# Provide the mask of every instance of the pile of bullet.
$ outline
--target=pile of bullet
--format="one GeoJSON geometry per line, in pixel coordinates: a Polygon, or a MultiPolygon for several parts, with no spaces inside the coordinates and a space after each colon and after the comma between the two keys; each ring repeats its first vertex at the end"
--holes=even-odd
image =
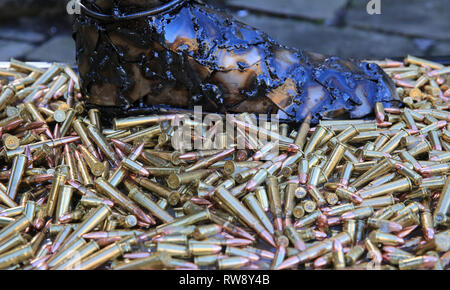
{"type": "Polygon", "coordinates": [[[310,127],[310,115],[298,129],[281,123],[276,130],[259,128],[249,113],[217,121],[194,135],[193,139],[210,140],[213,145],[227,145],[222,149],[192,150],[174,149],[171,140],[177,130],[172,125],[178,114],[153,115],[113,119],[111,124],[102,124],[100,110],[93,109],[86,111],[77,75],[68,65],[56,64],[44,69],[12,59],[9,68],[0,69],[0,133],[3,145],[0,154],[0,269],[246,269],[446,269],[450,263],[450,220],[448,216],[450,201],[450,106],[450,67],[407,55],[404,62],[376,61],[394,80],[405,108],[385,108],[378,102],[375,108],[376,120],[325,120],[315,127],[310,127]],[[269,139],[264,143],[248,134],[241,134],[246,149],[238,149],[237,140],[213,129],[230,121],[241,132],[258,132],[269,139]],[[275,143],[280,149],[274,153],[275,143]]]}

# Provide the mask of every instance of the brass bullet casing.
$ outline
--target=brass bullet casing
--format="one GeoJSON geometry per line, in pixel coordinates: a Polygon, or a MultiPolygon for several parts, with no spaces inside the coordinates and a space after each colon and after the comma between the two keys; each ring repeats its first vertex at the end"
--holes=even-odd
{"type": "Polygon", "coordinates": [[[412,148],[413,149],[408,150],[408,152],[411,156],[415,157],[423,153],[426,153],[433,149],[432,148],[431,144],[426,140],[423,140],[412,148]]]}
{"type": "Polygon", "coordinates": [[[293,216],[297,219],[301,218],[305,215],[305,211],[302,204],[301,203],[296,205],[295,205],[293,209],[293,216]]]}
{"type": "Polygon", "coordinates": [[[85,160],[91,172],[94,176],[100,176],[104,173],[105,169],[105,165],[101,162],[84,146],[79,145],[78,148],[80,151],[84,160],[85,160]]]}
{"type": "Polygon", "coordinates": [[[247,258],[241,257],[228,257],[220,259],[217,262],[217,266],[219,270],[234,270],[239,269],[248,265],[251,263],[251,260],[247,258]]]}
{"type": "Polygon", "coordinates": [[[70,109],[65,113],[66,115],[65,119],[60,128],[60,137],[65,137],[72,125],[72,124],[76,117],[76,113],[74,109],[70,109]]]}
{"type": "Polygon", "coordinates": [[[84,238],[78,237],[69,243],[65,243],[65,245],[47,261],[47,265],[51,268],[57,266],[62,263],[65,259],[69,258],[73,255],[76,255],[79,249],[88,243],[83,239],[84,238]]]}
{"type": "Polygon", "coordinates": [[[13,164],[11,171],[10,181],[9,181],[6,193],[12,200],[14,200],[17,194],[22,177],[24,173],[27,162],[27,158],[24,154],[20,154],[16,156],[15,156],[13,164]]]}
{"type": "Polygon", "coordinates": [[[364,199],[376,197],[384,195],[391,193],[406,192],[411,190],[412,189],[412,185],[411,181],[407,178],[404,178],[391,182],[375,187],[370,188],[366,190],[362,190],[358,192],[359,196],[364,199]]]}
{"type": "Polygon", "coordinates": [[[189,257],[189,253],[188,249],[186,245],[180,245],[168,243],[157,243],[156,249],[156,253],[165,253],[171,255],[169,256],[185,258],[189,257]]]}
{"type": "Polygon", "coordinates": [[[350,243],[351,239],[349,235],[345,232],[341,232],[335,236],[313,245],[309,247],[305,250],[295,255],[290,257],[281,264],[277,269],[284,269],[284,265],[288,266],[292,266],[294,264],[302,264],[312,260],[318,257],[328,253],[332,250],[333,244],[333,240],[338,240],[342,245],[346,245],[350,243]]]}
{"type": "Polygon", "coordinates": [[[393,195],[389,194],[390,195],[386,195],[368,199],[365,199],[357,206],[362,207],[368,207],[379,208],[383,208],[387,206],[393,205],[395,202],[393,195]]]}
{"type": "Polygon", "coordinates": [[[400,144],[401,140],[405,137],[409,135],[409,133],[405,130],[400,130],[400,131],[393,136],[392,136],[390,140],[385,143],[379,150],[380,151],[386,153],[390,153],[394,151],[400,144]]]}
{"type": "Polygon", "coordinates": [[[285,189],[284,202],[284,210],[285,224],[291,224],[291,218],[293,209],[295,205],[295,194],[297,187],[298,187],[296,182],[288,182],[288,183],[285,189]]]}
{"type": "Polygon", "coordinates": [[[275,270],[284,260],[286,256],[287,248],[286,250],[287,245],[279,245],[276,250],[274,259],[272,261],[270,265],[270,269],[273,270],[275,270]]]}
{"type": "Polygon", "coordinates": [[[354,210],[355,208],[355,206],[351,203],[342,203],[342,204],[332,207],[325,211],[325,214],[330,216],[339,215],[345,212],[354,210]]]}
{"type": "MultiPolygon", "coordinates": [[[[378,177],[384,174],[389,172],[393,167],[394,165],[392,161],[388,158],[385,158],[384,160],[379,163],[375,166],[371,166],[366,172],[361,175],[350,184],[351,186],[355,187],[359,187],[364,185],[368,183],[378,177]]],[[[356,170],[356,166],[355,164],[355,168],[356,170]]]]}
{"type": "Polygon", "coordinates": [[[115,152],[112,148],[111,144],[107,141],[104,135],[100,132],[98,128],[92,125],[88,125],[87,130],[89,136],[105,155],[110,161],[114,163],[118,163],[118,159],[115,152]]]}
{"type": "Polygon", "coordinates": [[[398,246],[404,244],[404,240],[402,238],[398,238],[396,235],[384,232],[377,230],[373,231],[369,234],[369,239],[375,244],[382,244],[388,246],[398,246]]]}
{"type": "Polygon", "coordinates": [[[66,239],[66,244],[68,244],[77,238],[90,231],[103,222],[111,213],[111,209],[105,205],[103,205],[89,212],[87,216],[74,230],[70,236],[66,239]]]}
{"type": "Polygon", "coordinates": [[[398,266],[400,270],[412,270],[424,268],[433,268],[437,261],[437,258],[432,256],[417,256],[419,257],[415,257],[404,259],[399,261],[399,265],[398,266]]]}
{"type": "Polygon", "coordinates": [[[323,126],[317,126],[316,129],[313,134],[310,138],[308,142],[306,143],[304,151],[305,156],[313,152],[322,140],[322,139],[325,135],[327,133],[327,129],[323,126]]]}
{"type": "MultiPolygon", "coordinates": [[[[156,253],[146,257],[130,261],[131,262],[124,262],[116,265],[111,269],[116,270],[140,270],[159,269],[169,267],[171,258],[170,254],[164,253],[156,253]]],[[[199,263],[194,263],[197,264],[199,263]]]]}
{"type": "Polygon", "coordinates": [[[261,205],[258,201],[255,194],[254,193],[250,193],[245,196],[242,200],[247,206],[250,210],[259,220],[269,232],[269,233],[273,235],[275,231],[272,223],[261,206],[261,205]]]}
{"type": "Polygon", "coordinates": [[[32,247],[28,244],[21,246],[10,251],[2,254],[0,256],[0,269],[4,269],[12,265],[17,265],[33,256],[33,252],[32,247]]]}
{"type": "Polygon", "coordinates": [[[93,184],[93,180],[88,168],[86,164],[83,160],[77,150],[75,153],[76,167],[79,174],[79,176],[83,185],[88,186],[94,185],[93,184]]]}
{"type": "Polygon", "coordinates": [[[320,210],[315,210],[315,211],[303,217],[296,221],[295,225],[294,223],[295,228],[300,228],[307,227],[313,224],[314,224],[321,214],[322,214],[320,210]]]}
{"type": "Polygon", "coordinates": [[[336,166],[338,165],[342,158],[346,149],[346,147],[341,143],[337,143],[332,152],[328,160],[325,164],[323,168],[323,173],[324,177],[322,181],[326,182],[331,175],[331,174],[336,166]]]}
{"type": "Polygon", "coordinates": [[[308,185],[307,190],[309,194],[319,208],[326,204],[326,201],[322,194],[317,187],[312,185],[308,185]]]}
{"type": "Polygon", "coordinates": [[[55,216],[57,221],[62,215],[63,215],[71,211],[70,207],[71,205],[72,198],[73,192],[73,187],[68,185],[64,185],[61,190],[58,199],[58,203],[57,203],[55,216]]]}
{"type": "Polygon", "coordinates": [[[294,144],[295,144],[300,148],[298,149],[303,150],[303,148],[307,140],[307,136],[310,128],[311,116],[309,113],[301,125],[298,130],[298,133],[295,140],[294,144]]]}
{"type": "Polygon", "coordinates": [[[96,252],[82,260],[81,263],[74,269],[83,270],[89,270],[97,268],[106,262],[114,259],[122,255],[127,252],[131,251],[131,246],[127,243],[122,242],[118,242],[108,246],[96,252]]]}
{"type": "Polygon", "coordinates": [[[55,176],[52,183],[52,187],[49,193],[48,202],[47,200],[46,215],[49,217],[53,217],[57,206],[58,200],[59,196],[60,198],[60,193],[66,181],[67,177],[67,176],[59,172],[56,172],[55,176]]]}
{"type": "Polygon", "coordinates": [[[9,208],[13,208],[18,206],[10,196],[6,193],[7,189],[5,191],[4,188],[0,188],[0,201],[4,204],[8,206],[9,208]]]}
{"type": "Polygon", "coordinates": [[[0,231],[0,242],[4,241],[8,238],[13,235],[17,232],[20,232],[24,230],[31,225],[31,221],[27,216],[23,215],[22,215],[13,222],[9,224],[0,231]]]}
{"type": "Polygon", "coordinates": [[[348,266],[354,265],[363,255],[365,251],[364,247],[360,246],[361,245],[357,245],[353,247],[345,254],[345,261],[348,266]]]}
{"type": "Polygon", "coordinates": [[[146,223],[150,223],[150,224],[154,223],[153,219],[146,215],[128,196],[124,194],[116,188],[114,187],[107,181],[101,177],[99,177],[93,182],[98,190],[103,193],[107,196],[111,198],[114,202],[118,204],[122,207],[127,210],[131,213],[137,216],[138,219],[146,223]]]}
{"type": "Polygon", "coordinates": [[[149,176],[149,172],[146,170],[144,166],[140,164],[136,161],[134,161],[126,157],[125,157],[123,158],[122,159],[120,164],[124,167],[124,168],[133,173],[142,176],[149,176]]]}
{"type": "Polygon", "coordinates": [[[96,150],[94,145],[88,136],[87,129],[81,120],[77,119],[74,119],[72,123],[72,127],[80,138],[82,143],[85,147],[93,156],[97,158],[98,154],[96,150]]]}
{"type": "Polygon", "coordinates": [[[0,243],[0,254],[2,254],[11,250],[12,249],[22,245],[24,245],[28,242],[27,241],[19,232],[16,232],[16,233],[10,236],[5,240],[0,243]]]}
{"type": "MultiPolygon", "coordinates": [[[[49,269],[53,270],[71,270],[76,268],[76,265],[80,263],[80,261],[89,256],[100,249],[99,245],[94,241],[90,241],[89,243],[85,244],[80,247],[76,248],[76,254],[69,258],[65,259],[62,263],[58,263],[58,265],[49,269]]],[[[62,256],[66,256],[68,255],[64,255],[62,256]]]]}
{"type": "Polygon", "coordinates": [[[285,234],[293,245],[294,245],[294,247],[300,251],[302,251],[306,249],[306,245],[301,236],[295,229],[292,225],[286,225],[284,229],[284,232],[285,234]]]}
{"type": "Polygon", "coordinates": [[[265,228],[251,213],[247,208],[242,205],[240,201],[229,192],[229,191],[222,187],[218,187],[214,193],[213,196],[217,197],[220,201],[228,206],[233,212],[236,215],[246,223],[246,225],[253,229],[260,235],[262,239],[269,243],[271,245],[276,246],[272,236],[270,234],[265,228]]]}
{"type": "Polygon", "coordinates": [[[334,266],[335,269],[342,269],[346,267],[345,257],[344,254],[343,250],[342,245],[339,240],[333,240],[332,249],[332,259],[334,266]]]}
{"type": "Polygon", "coordinates": [[[216,265],[219,259],[227,257],[227,256],[220,254],[214,254],[212,255],[198,256],[194,257],[194,263],[199,266],[201,267],[204,266],[212,266],[216,265]]]}
{"type": "Polygon", "coordinates": [[[435,225],[445,224],[448,220],[448,216],[447,215],[449,211],[450,205],[450,179],[447,178],[447,179],[439,197],[439,199],[433,214],[433,218],[435,225]]]}
{"type": "Polygon", "coordinates": [[[306,188],[302,186],[298,186],[295,191],[295,196],[297,199],[301,199],[305,198],[308,193],[307,189],[306,188]]]}
{"type": "Polygon", "coordinates": [[[175,173],[168,176],[167,183],[170,189],[177,189],[181,187],[181,185],[188,184],[192,182],[196,183],[203,178],[213,172],[213,170],[209,169],[202,169],[204,170],[200,170],[183,173],[175,173]]]}
{"type": "Polygon", "coordinates": [[[323,176],[323,171],[321,166],[312,166],[311,171],[310,169],[309,176],[308,185],[317,186],[319,183],[319,181],[325,179],[324,174],[323,176]]]}
{"type": "Polygon", "coordinates": [[[345,213],[341,215],[341,219],[343,220],[354,219],[364,219],[369,217],[373,215],[374,212],[372,207],[361,207],[345,213]]]}
{"type": "Polygon", "coordinates": [[[215,244],[211,243],[203,243],[198,241],[192,240],[188,242],[188,245],[187,249],[190,257],[191,256],[200,256],[205,255],[218,254],[222,250],[222,246],[220,245],[215,244]]]}
{"type": "Polygon", "coordinates": [[[180,195],[178,192],[169,190],[169,189],[146,178],[140,177],[138,177],[133,180],[139,185],[163,198],[167,199],[170,205],[175,206],[179,203],[180,199],[180,195]]]}
{"type": "Polygon", "coordinates": [[[257,186],[255,190],[255,194],[261,206],[266,213],[269,209],[269,202],[266,190],[264,186],[257,186]]]}
{"type": "Polygon", "coordinates": [[[208,224],[210,225],[197,226],[194,231],[193,236],[196,240],[203,240],[210,237],[213,237],[222,232],[222,228],[220,225],[214,224],[208,224]]]}
{"type": "Polygon", "coordinates": [[[113,119],[113,126],[114,130],[136,127],[150,124],[161,123],[174,120],[177,116],[178,115],[152,115],[150,116],[146,116],[130,117],[119,119],[113,119]]]}
{"type": "Polygon", "coordinates": [[[267,186],[267,191],[269,202],[269,207],[273,217],[274,221],[274,225],[276,230],[281,231],[283,230],[282,220],[282,216],[281,197],[279,190],[278,181],[276,177],[274,176],[270,176],[267,180],[266,182],[267,186]]]}
{"type": "Polygon", "coordinates": [[[144,208],[146,209],[153,215],[165,223],[169,223],[173,221],[174,219],[172,216],[157,204],[146,194],[137,188],[132,188],[129,192],[128,196],[133,200],[144,208]]]}

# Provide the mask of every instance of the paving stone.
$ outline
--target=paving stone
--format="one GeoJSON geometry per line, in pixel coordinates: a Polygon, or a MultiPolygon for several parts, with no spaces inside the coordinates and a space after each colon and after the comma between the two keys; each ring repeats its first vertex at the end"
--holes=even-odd
{"type": "Polygon", "coordinates": [[[4,28],[0,28],[0,39],[4,39],[22,41],[34,43],[36,43],[44,41],[46,37],[45,35],[37,32],[12,28],[6,28],[2,27],[4,28]]]}
{"type": "Polygon", "coordinates": [[[33,47],[32,45],[27,43],[21,42],[4,40],[0,40],[0,61],[9,61],[11,57],[12,58],[15,58],[20,57],[24,55],[30,51],[33,47]]]}
{"type": "Polygon", "coordinates": [[[228,0],[226,5],[233,7],[245,9],[253,9],[271,13],[284,14],[288,16],[299,17],[315,20],[325,20],[332,19],[339,10],[346,6],[348,0],[313,0],[315,1],[307,0],[244,0],[246,1],[238,0],[228,0]]]}
{"type": "Polygon", "coordinates": [[[426,38],[443,39],[450,40],[450,0],[379,0],[381,4],[381,15],[369,15],[366,10],[369,0],[353,0],[351,6],[347,12],[347,23],[351,25],[392,32],[426,38]]]}
{"type": "Polygon", "coordinates": [[[12,20],[16,20],[21,17],[42,17],[51,18],[62,15],[67,15],[66,6],[68,1],[54,0],[0,0],[0,21],[12,20]]]}
{"type": "Polygon", "coordinates": [[[434,55],[441,56],[447,56],[447,59],[450,59],[450,41],[441,41],[437,43],[432,50],[434,55]]]}
{"type": "Polygon", "coordinates": [[[56,36],[35,49],[26,55],[26,59],[32,61],[48,61],[63,62],[71,64],[75,64],[75,45],[74,41],[70,35],[62,35],[60,36],[56,36]]]}
{"type": "Polygon", "coordinates": [[[345,57],[372,58],[381,58],[388,57],[403,56],[408,53],[412,54],[421,55],[420,51],[414,43],[412,39],[398,36],[391,36],[380,33],[367,31],[358,30],[350,27],[341,28],[322,26],[289,19],[278,18],[249,14],[248,16],[239,18],[243,22],[265,31],[270,36],[285,45],[314,52],[345,57]]]}

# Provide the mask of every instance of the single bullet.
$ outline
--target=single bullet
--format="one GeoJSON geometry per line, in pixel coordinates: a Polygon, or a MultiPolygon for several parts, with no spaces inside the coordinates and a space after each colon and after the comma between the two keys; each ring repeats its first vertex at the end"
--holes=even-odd
{"type": "Polygon", "coordinates": [[[359,219],[364,219],[369,217],[373,215],[374,212],[372,207],[365,207],[361,208],[358,208],[354,210],[347,212],[343,213],[340,218],[342,219],[340,220],[359,219]]]}
{"type": "Polygon", "coordinates": [[[67,176],[59,172],[58,171],[55,175],[53,180],[51,189],[49,193],[48,202],[47,200],[46,215],[49,217],[53,217],[56,209],[57,208],[58,200],[61,191],[66,181],[67,177],[67,176]]]}
{"type": "Polygon", "coordinates": [[[106,262],[110,260],[114,259],[122,255],[127,252],[131,251],[131,247],[129,243],[123,242],[118,242],[106,247],[83,259],[79,265],[75,267],[75,269],[82,270],[92,270],[97,268],[102,265],[106,262]]]}
{"type": "Polygon", "coordinates": [[[248,209],[244,207],[238,199],[232,195],[229,191],[222,187],[220,187],[214,192],[214,196],[215,196],[222,202],[230,207],[234,212],[234,213],[245,221],[246,225],[250,227],[256,231],[260,236],[263,240],[267,242],[275,248],[275,243],[272,236],[264,227],[251,213],[248,209]]]}
{"type": "Polygon", "coordinates": [[[411,190],[412,189],[412,185],[411,181],[407,178],[403,178],[398,180],[391,182],[365,190],[362,190],[358,192],[359,196],[364,199],[369,198],[371,198],[384,195],[391,193],[406,192],[411,190]]]}
{"type": "Polygon", "coordinates": [[[73,187],[69,185],[63,185],[58,198],[58,202],[57,202],[55,215],[56,219],[58,219],[64,214],[70,212],[70,208],[72,199],[73,191],[73,187]]]}
{"type": "Polygon", "coordinates": [[[13,165],[11,171],[11,175],[10,179],[6,193],[12,200],[14,200],[17,194],[20,183],[24,173],[27,162],[27,157],[23,154],[19,154],[14,158],[13,165]]]}
{"type": "Polygon", "coordinates": [[[175,173],[170,175],[167,180],[167,183],[170,189],[177,189],[181,187],[181,185],[188,184],[192,182],[196,183],[200,180],[214,171],[213,169],[203,169],[201,170],[194,171],[183,173],[175,173]]]}
{"type": "Polygon", "coordinates": [[[270,220],[264,211],[257,199],[255,194],[253,193],[248,193],[242,200],[247,206],[249,209],[259,220],[269,232],[269,233],[273,235],[275,231],[271,221],[270,220]]]}
{"type": "Polygon", "coordinates": [[[295,222],[294,227],[297,228],[301,228],[309,226],[316,222],[316,221],[319,217],[322,214],[320,210],[316,210],[308,215],[303,217],[295,222]]]}
{"type": "Polygon", "coordinates": [[[294,267],[295,266],[312,260],[331,251],[332,249],[333,240],[338,240],[343,246],[351,242],[351,238],[346,232],[342,232],[332,238],[323,241],[318,243],[311,246],[305,250],[294,256],[290,257],[279,265],[276,269],[280,270],[294,267]]]}
{"type": "Polygon", "coordinates": [[[342,187],[338,187],[335,192],[339,198],[343,200],[350,201],[355,204],[361,204],[363,201],[363,199],[356,193],[350,191],[342,187]]]}
{"type": "Polygon", "coordinates": [[[266,190],[264,186],[259,186],[255,188],[255,194],[261,206],[266,213],[269,209],[269,201],[268,199],[266,190]]]}
{"type": "Polygon", "coordinates": [[[196,240],[203,240],[209,237],[212,237],[222,232],[222,226],[215,224],[211,224],[209,225],[197,226],[194,231],[193,236],[196,240]]]}
{"type": "Polygon", "coordinates": [[[133,200],[146,209],[156,217],[162,221],[162,222],[167,223],[171,222],[175,219],[172,216],[163,209],[156,204],[150,197],[143,192],[137,188],[132,188],[129,192],[128,196],[133,200]]]}
{"type": "Polygon", "coordinates": [[[217,266],[219,270],[232,270],[239,269],[248,265],[251,263],[251,260],[247,258],[241,257],[229,257],[227,258],[223,258],[218,260],[217,262],[217,266]]]}
{"type": "Polygon", "coordinates": [[[399,269],[402,270],[412,270],[424,268],[433,268],[438,260],[439,259],[433,256],[417,256],[419,257],[414,257],[406,259],[399,261],[399,269]]]}
{"type": "Polygon", "coordinates": [[[309,131],[310,127],[310,123],[311,121],[312,115],[309,113],[305,118],[298,130],[298,134],[297,135],[294,143],[298,146],[300,150],[302,150],[307,140],[307,135],[309,131]]]}
{"type": "Polygon", "coordinates": [[[98,177],[94,183],[98,190],[102,192],[109,197],[115,202],[135,215],[142,221],[149,224],[154,224],[156,223],[153,218],[143,212],[129,197],[125,195],[114,187],[107,181],[102,178],[103,177],[98,177]]]}
{"type": "Polygon", "coordinates": [[[92,125],[88,125],[87,130],[89,136],[100,149],[102,153],[104,153],[107,158],[112,162],[118,166],[120,165],[118,158],[110,143],[106,140],[105,136],[98,130],[98,128],[92,125]]]}
{"type": "Polygon", "coordinates": [[[124,157],[121,161],[121,165],[128,170],[133,173],[138,175],[148,177],[150,174],[148,170],[142,165],[137,162],[130,159],[126,157],[124,157]]]}
{"type": "Polygon", "coordinates": [[[275,230],[279,231],[283,231],[282,215],[281,196],[279,190],[278,181],[276,177],[274,176],[270,176],[266,182],[267,187],[267,191],[269,202],[269,207],[274,220],[274,224],[275,230]]]}

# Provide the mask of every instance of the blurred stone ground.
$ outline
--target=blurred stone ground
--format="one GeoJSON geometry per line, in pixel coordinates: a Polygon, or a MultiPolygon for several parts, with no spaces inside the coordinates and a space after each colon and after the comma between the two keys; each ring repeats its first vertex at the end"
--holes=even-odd
{"type": "MultiPolygon", "coordinates": [[[[212,4],[228,11],[239,20],[263,30],[273,38],[286,45],[321,53],[346,57],[370,58],[401,57],[408,53],[421,56],[450,56],[450,0],[379,0],[381,4],[381,15],[369,15],[365,9],[370,0],[209,0],[212,4]]],[[[75,64],[75,55],[74,42],[71,36],[71,20],[65,9],[67,1],[59,0],[0,0],[0,61],[8,60],[12,57],[33,61],[55,61],[75,64]]]]}

